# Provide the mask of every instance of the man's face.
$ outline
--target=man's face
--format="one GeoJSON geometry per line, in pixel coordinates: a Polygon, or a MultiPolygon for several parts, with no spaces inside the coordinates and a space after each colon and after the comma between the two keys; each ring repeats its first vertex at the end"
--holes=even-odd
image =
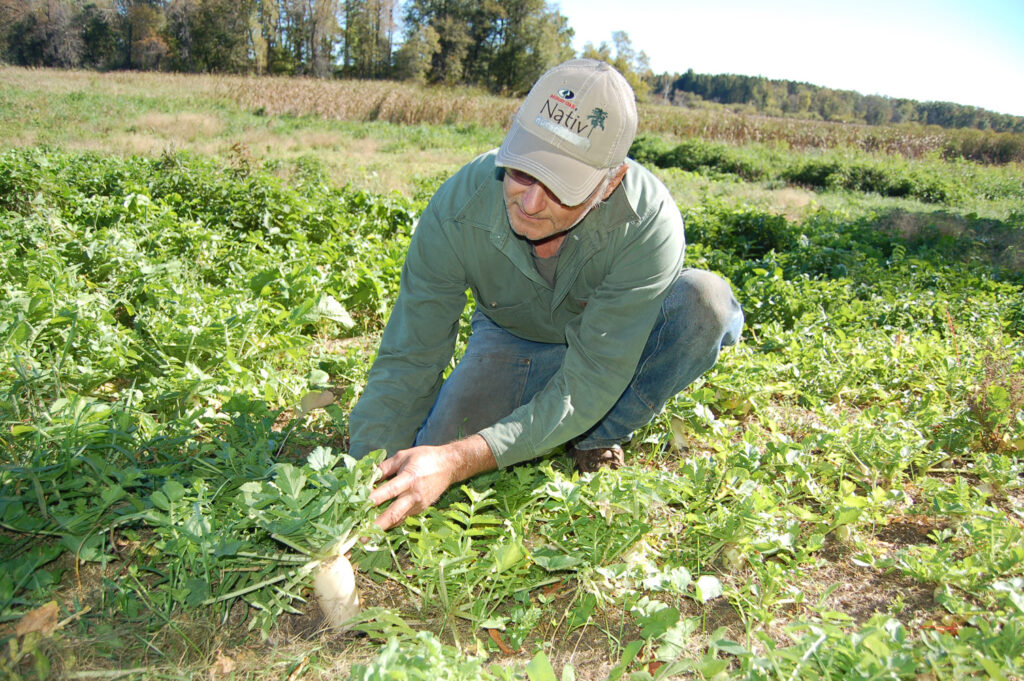
{"type": "Polygon", "coordinates": [[[543,184],[527,174],[510,169],[506,169],[503,188],[506,207],[510,224],[515,233],[531,241],[540,241],[567,231],[574,226],[598,203],[605,198],[619,182],[613,182],[599,197],[597,190],[581,204],[573,206],[565,206],[543,184]]]}

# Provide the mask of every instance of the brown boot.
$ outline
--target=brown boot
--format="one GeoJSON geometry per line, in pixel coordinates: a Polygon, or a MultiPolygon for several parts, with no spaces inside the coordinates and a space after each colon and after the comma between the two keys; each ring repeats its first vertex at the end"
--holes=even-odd
{"type": "Polygon", "coordinates": [[[575,447],[571,448],[570,452],[574,459],[577,470],[582,473],[594,472],[603,468],[617,469],[624,465],[624,454],[622,448],[618,445],[613,445],[609,447],[583,450],[575,447]]]}

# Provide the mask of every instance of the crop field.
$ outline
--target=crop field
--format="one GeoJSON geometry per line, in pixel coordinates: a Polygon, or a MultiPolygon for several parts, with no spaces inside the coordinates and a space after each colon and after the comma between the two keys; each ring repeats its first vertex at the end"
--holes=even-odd
{"type": "MultiPolygon", "coordinates": [[[[828,144],[809,148],[646,131],[632,152],[665,179],[687,221],[687,265],[717,271],[731,281],[748,319],[742,341],[627,445],[625,468],[580,476],[562,450],[449,490],[433,509],[386,533],[376,530],[368,499],[379,454],[357,462],[346,456],[347,413],[358,397],[398,287],[405,247],[430,194],[460,164],[501,141],[500,125],[448,114],[440,120],[369,121],[316,110],[279,112],[259,103],[207,97],[210,78],[129,74],[94,76],[2,68],[0,85],[0,265],[0,678],[20,679],[595,679],[1024,679],[1024,167],[828,144]],[[319,563],[342,550],[354,563],[362,611],[342,632],[326,628],[311,588],[319,563]]],[[[467,112],[511,105],[465,94],[467,112]]],[[[280,90],[288,80],[253,83],[280,90]]]]}

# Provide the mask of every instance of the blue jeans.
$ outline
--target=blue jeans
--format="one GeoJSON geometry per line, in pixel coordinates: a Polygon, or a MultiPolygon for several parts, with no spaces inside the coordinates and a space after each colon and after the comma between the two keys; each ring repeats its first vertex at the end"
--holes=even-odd
{"type": "MultiPolygon", "coordinates": [[[[644,349],[632,381],[609,412],[574,444],[579,449],[601,448],[628,441],[634,431],[648,424],[664,407],[668,401],[716,363],[721,347],[736,343],[743,325],[743,314],[726,280],[705,270],[684,269],[670,289],[644,349]]],[[[475,433],[505,417],[540,391],[560,368],[568,346],[529,341],[510,334],[477,310],[472,317],[472,331],[464,356],[441,387],[437,400],[417,435],[415,445],[441,445],[475,433]]]]}

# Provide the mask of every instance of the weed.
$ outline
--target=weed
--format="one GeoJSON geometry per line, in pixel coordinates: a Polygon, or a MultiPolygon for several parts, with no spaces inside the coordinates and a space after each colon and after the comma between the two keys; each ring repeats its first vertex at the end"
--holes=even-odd
{"type": "Polygon", "coordinates": [[[1024,450],[1024,374],[1024,370],[1018,357],[1007,348],[991,348],[982,357],[982,377],[967,399],[968,410],[981,427],[979,446],[998,453],[1024,450]]]}

